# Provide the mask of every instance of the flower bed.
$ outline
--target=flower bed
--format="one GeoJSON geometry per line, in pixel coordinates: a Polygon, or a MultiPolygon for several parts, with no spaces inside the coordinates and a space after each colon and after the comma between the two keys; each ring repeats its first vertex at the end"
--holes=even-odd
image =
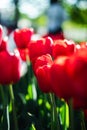
{"type": "MultiPolygon", "coordinates": [[[[59,130],[64,129],[76,130],[77,128],[85,130],[86,129],[87,113],[86,115],[87,103],[87,42],[82,42],[79,44],[71,40],[61,39],[53,41],[50,37],[44,38],[40,38],[37,40],[31,39],[34,34],[34,30],[32,29],[26,28],[14,30],[11,35],[13,39],[15,45],[13,51],[14,52],[10,52],[8,48],[11,43],[9,45],[9,40],[7,42],[3,37],[3,29],[0,25],[0,94],[1,100],[0,114],[1,124],[0,126],[1,130],[7,129],[22,130],[50,130],[59,130]],[[85,113],[85,118],[84,116],[85,113]]],[[[8,38],[9,39],[9,35],[8,38]]]]}

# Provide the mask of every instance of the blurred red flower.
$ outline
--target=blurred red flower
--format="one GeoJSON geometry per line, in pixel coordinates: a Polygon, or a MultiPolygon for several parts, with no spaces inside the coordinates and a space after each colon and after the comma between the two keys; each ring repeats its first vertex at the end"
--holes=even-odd
{"type": "Polygon", "coordinates": [[[33,61],[35,61],[36,58],[42,55],[47,54],[47,53],[51,55],[52,53],[52,48],[53,42],[51,38],[47,37],[48,38],[43,38],[36,41],[32,41],[29,45],[29,46],[30,60],[33,61]]]}
{"type": "Polygon", "coordinates": [[[25,28],[21,29],[16,29],[14,32],[14,39],[16,44],[18,48],[24,48],[28,47],[28,43],[29,43],[33,34],[33,29],[25,28]]]}
{"type": "Polygon", "coordinates": [[[74,95],[76,98],[85,99],[87,100],[87,48],[82,48],[80,49],[69,58],[67,66],[67,70],[69,75],[72,79],[74,84],[74,91],[75,89],[74,95]]]}
{"type": "Polygon", "coordinates": [[[69,76],[66,69],[67,68],[66,65],[67,67],[67,62],[69,59],[69,57],[65,56],[60,56],[56,58],[53,63],[50,70],[50,77],[53,91],[58,97],[66,99],[66,100],[72,97],[73,95],[73,85],[69,76]]]}
{"type": "Polygon", "coordinates": [[[39,86],[42,91],[48,93],[46,92],[51,92],[52,90],[52,89],[50,81],[50,68],[53,62],[51,57],[48,53],[47,55],[43,55],[37,58],[35,64],[34,65],[34,69],[35,75],[37,79],[38,83],[39,86]]]}
{"type": "Polygon", "coordinates": [[[56,40],[53,45],[53,57],[56,58],[58,56],[63,55],[64,56],[68,56],[74,53],[75,51],[75,43],[73,41],[63,40],[56,40]]]}
{"type": "Polygon", "coordinates": [[[47,55],[43,55],[39,57],[38,57],[33,65],[33,69],[35,73],[37,69],[39,67],[41,67],[45,65],[51,65],[53,62],[52,58],[50,54],[45,54],[47,55]]]}
{"type": "Polygon", "coordinates": [[[26,61],[26,60],[27,55],[29,59],[29,52],[28,47],[29,43],[31,40],[31,38],[33,34],[33,29],[25,28],[21,29],[16,29],[14,32],[14,39],[17,47],[19,51],[20,55],[22,59],[22,60],[26,61]]]}

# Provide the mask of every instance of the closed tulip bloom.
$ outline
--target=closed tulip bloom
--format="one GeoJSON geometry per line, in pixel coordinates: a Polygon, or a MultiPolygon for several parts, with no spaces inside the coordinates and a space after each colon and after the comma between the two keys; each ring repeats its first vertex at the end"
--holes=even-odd
{"type": "Polygon", "coordinates": [[[29,46],[30,60],[33,61],[38,57],[46,54],[50,54],[51,56],[52,52],[52,48],[53,42],[51,38],[47,37],[48,38],[43,38],[36,41],[32,41],[29,45],[29,46]]]}
{"type": "Polygon", "coordinates": [[[52,89],[50,81],[50,74],[49,76],[50,70],[50,66],[49,65],[45,65],[42,67],[37,69],[36,76],[39,87],[43,93],[44,92],[47,93],[52,92],[52,89]]]}
{"type": "Polygon", "coordinates": [[[71,78],[72,78],[74,85],[74,93],[76,98],[85,99],[87,100],[87,48],[82,48],[78,50],[75,54],[71,56],[68,62],[67,67],[68,73],[71,78]]]}
{"type": "Polygon", "coordinates": [[[48,55],[42,55],[42,56],[37,58],[35,63],[34,68],[35,75],[37,79],[38,84],[41,90],[42,91],[46,93],[51,92],[52,92],[52,89],[50,81],[50,69],[53,62],[51,56],[47,54],[48,55]]]}
{"type": "Polygon", "coordinates": [[[56,40],[53,45],[53,57],[56,58],[58,56],[62,56],[60,55],[64,56],[68,56],[74,53],[75,51],[75,43],[73,41],[63,40],[56,40]]]}
{"type": "Polygon", "coordinates": [[[33,29],[25,28],[21,29],[16,29],[14,32],[14,40],[16,44],[17,48],[18,49],[22,60],[25,61],[27,60],[27,56],[29,60],[29,51],[28,46],[31,40],[32,36],[34,32],[33,33],[33,29]]]}
{"type": "Polygon", "coordinates": [[[53,91],[58,97],[66,99],[66,100],[72,97],[73,95],[73,85],[69,76],[66,69],[68,59],[70,58],[68,57],[64,56],[60,56],[56,58],[53,63],[50,70],[50,75],[52,87],[53,91]]]}
{"type": "Polygon", "coordinates": [[[33,29],[25,28],[21,29],[16,29],[14,32],[14,39],[17,47],[20,48],[26,48],[28,45],[30,41],[33,34],[33,29]]]}
{"type": "Polygon", "coordinates": [[[39,57],[38,57],[33,65],[33,69],[35,73],[37,69],[37,68],[41,67],[45,65],[51,65],[53,62],[52,58],[50,54],[45,54],[47,55],[43,55],[39,57]]]}

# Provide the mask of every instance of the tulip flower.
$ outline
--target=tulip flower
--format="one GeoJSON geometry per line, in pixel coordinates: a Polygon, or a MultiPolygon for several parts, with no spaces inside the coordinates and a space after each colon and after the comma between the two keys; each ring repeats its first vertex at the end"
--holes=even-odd
{"type": "Polygon", "coordinates": [[[56,40],[53,45],[53,57],[56,58],[58,56],[62,56],[60,55],[67,56],[68,56],[74,53],[75,51],[75,43],[73,41],[63,40],[56,40]]]}
{"type": "Polygon", "coordinates": [[[16,29],[14,32],[14,39],[16,44],[18,48],[25,48],[29,45],[28,44],[30,41],[33,34],[33,29],[25,28],[21,29],[16,29]]]}
{"type": "Polygon", "coordinates": [[[17,29],[15,30],[13,36],[14,34],[14,40],[19,51],[21,57],[23,61],[26,61],[27,56],[29,60],[29,52],[28,47],[29,43],[31,40],[31,38],[33,34],[33,29],[25,28],[21,29],[17,29]]]}
{"type": "Polygon", "coordinates": [[[41,55],[43,56],[38,57],[33,65],[33,69],[35,73],[37,69],[39,67],[41,67],[45,65],[51,65],[53,61],[52,62],[52,58],[51,55],[47,54],[45,55],[41,55]]]}
{"type": "Polygon", "coordinates": [[[53,91],[57,96],[61,98],[68,99],[72,97],[73,93],[73,85],[69,76],[66,69],[67,63],[67,62],[69,59],[69,57],[64,56],[60,56],[56,58],[53,63],[50,70],[50,78],[52,86],[53,91]]]}
{"type": "Polygon", "coordinates": [[[47,55],[43,55],[37,58],[35,64],[34,65],[34,69],[35,75],[37,79],[38,83],[39,86],[42,91],[47,93],[52,91],[52,88],[50,82],[50,68],[53,62],[51,57],[48,53],[47,55]]]}
{"type": "Polygon", "coordinates": [[[67,65],[67,68],[69,76],[72,78],[74,85],[74,91],[75,89],[74,93],[75,97],[81,99],[85,99],[86,101],[87,97],[87,48],[82,48],[80,49],[70,57],[67,65]]]}
{"type": "Polygon", "coordinates": [[[36,41],[32,41],[29,45],[29,46],[30,60],[33,61],[35,61],[36,58],[40,56],[44,55],[48,53],[48,54],[52,55],[52,48],[53,42],[51,38],[47,37],[48,38],[43,38],[36,41]]]}

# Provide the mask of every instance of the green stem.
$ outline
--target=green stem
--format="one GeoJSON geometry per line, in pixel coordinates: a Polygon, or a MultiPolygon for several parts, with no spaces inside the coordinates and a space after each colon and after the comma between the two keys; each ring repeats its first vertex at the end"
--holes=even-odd
{"type": "Polygon", "coordinates": [[[10,130],[10,125],[9,114],[9,108],[7,104],[6,110],[7,118],[8,130],[10,130]]]}
{"type": "Polygon", "coordinates": [[[3,130],[6,129],[10,130],[10,125],[9,116],[8,103],[8,92],[6,92],[8,91],[4,92],[3,86],[0,85],[0,90],[2,99],[3,107],[3,119],[2,126],[3,130]]]}
{"type": "Polygon", "coordinates": [[[84,115],[83,111],[81,111],[81,120],[82,130],[86,130],[85,124],[84,115]]]}
{"type": "Polygon", "coordinates": [[[13,116],[14,124],[15,129],[13,130],[18,130],[17,118],[16,113],[14,100],[14,95],[13,91],[12,84],[10,84],[9,87],[10,96],[12,105],[13,116]]]}
{"type": "Polygon", "coordinates": [[[3,86],[0,85],[0,90],[2,99],[3,105],[3,109],[5,106],[6,102],[4,97],[5,97],[4,93],[3,86]]]}
{"type": "Polygon", "coordinates": [[[74,115],[73,106],[73,102],[71,98],[69,101],[69,130],[74,130],[74,115]]]}
{"type": "Polygon", "coordinates": [[[51,107],[51,130],[60,130],[60,123],[58,119],[58,115],[56,107],[54,94],[52,94],[50,93],[51,107]]]}
{"type": "Polygon", "coordinates": [[[30,66],[30,62],[29,57],[30,56],[26,55],[26,62],[28,66],[30,66]]]}
{"type": "Polygon", "coordinates": [[[66,130],[66,103],[64,103],[64,130],[66,130]]]}

